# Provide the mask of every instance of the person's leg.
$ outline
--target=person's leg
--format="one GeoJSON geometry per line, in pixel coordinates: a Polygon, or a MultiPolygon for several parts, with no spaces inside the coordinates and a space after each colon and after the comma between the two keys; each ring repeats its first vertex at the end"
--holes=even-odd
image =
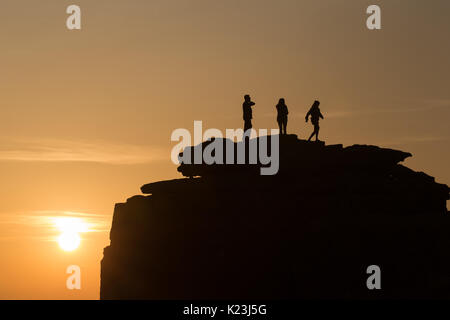
{"type": "Polygon", "coordinates": [[[309,141],[311,141],[312,138],[315,134],[315,129],[310,136],[308,140],[309,141]]]}
{"type": "Polygon", "coordinates": [[[316,137],[316,141],[320,140],[318,139],[319,133],[320,128],[318,124],[316,125],[315,126],[315,131],[314,129],[316,137]]]}
{"type": "Polygon", "coordinates": [[[287,135],[287,119],[285,119],[284,122],[284,134],[287,135]]]}
{"type": "Polygon", "coordinates": [[[276,122],[278,122],[279,129],[279,133],[280,135],[283,134],[282,123],[280,120],[276,122]]]}
{"type": "Polygon", "coordinates": [[[244,125],[244,134],[247,130],[252,128],[251,120],[245,120],[244,125]]]}

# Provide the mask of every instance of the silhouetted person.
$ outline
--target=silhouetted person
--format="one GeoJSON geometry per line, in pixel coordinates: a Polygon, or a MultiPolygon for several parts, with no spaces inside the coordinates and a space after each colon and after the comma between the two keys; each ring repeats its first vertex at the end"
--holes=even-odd
{"type": "Polygon", "coordinates": [[[247,130],[252,128],[252,121],[251,123],[252,117],[252,106],[256,105],[255,104],[255,103],[251,101],[251,99],[249,95],[245,95],[244,97],[243,110],[244,130],[245,133],[247,130]]]}
{"type": "Polygon", "coordinates": [[[280,134],[287,134],[287,130],[288,114],[288,107],[286,106],[284,98],[281,98],[276,106],[277,112],[277,120],[280,132],[280,134]]]}
{"type": "Polygon", "coordinates": [[[309,116],[311,116],[311,121],[314,127],[314,130],[310,137],[309,137],[308,141],[310,141],[315,134],[316,137],[316,141],[318,141],[319,129],[320,129],[319,124],[319,118],[324,118],[319,108],[320,102],[316,100],[306,115],[305,119],[307,123],[308,121],[309,116]]]}

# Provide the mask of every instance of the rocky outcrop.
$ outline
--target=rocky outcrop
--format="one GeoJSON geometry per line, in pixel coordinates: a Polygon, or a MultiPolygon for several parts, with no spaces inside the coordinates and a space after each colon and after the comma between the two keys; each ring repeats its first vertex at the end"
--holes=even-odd
{"type": "MultiPolygon", "coordinates": [[[[188,178],[150,183],[141,188],[143,195],[134,196],[125,203],[116,204],[110,236],[111,244],[105,248],[101,269],[101,299],[273,299],[296,298],[381,298],[450,297],[449,218],[445,202],[449,199],[449,188],[422,172],[416,172],[399,163],[412,155],[405,152],[364,145],[344,146],[302,141],[292,135],[280,137],[280,165],[278,175],[262,177],[259,173],[260,163],[235,165],[180,164],[178,170],[188,178]],[[382,275],[382,290],[368,290],[366,286],[366,268],[371,265],[379,265],[382,275]]],[[[195,148],[204,148],[209,141],[195,148]]]]}

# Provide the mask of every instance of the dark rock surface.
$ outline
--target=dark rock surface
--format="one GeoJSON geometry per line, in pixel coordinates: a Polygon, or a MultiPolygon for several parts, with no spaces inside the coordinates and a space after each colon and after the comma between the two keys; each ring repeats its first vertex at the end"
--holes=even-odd
{"type": "Polygon", "coordinates": [[[101,299],[242,299],[330,298],[450,298],[450,226],[446,203],[449,198],[449,188],[422,172],[416,172],[400,164],[412,154],[363,144],[346,147],[299,140],[291,134],[280,139],[280,170],[276,176],[259,176],[259,165],[231,165],[181,164],[178,170],[184,175],[198,177],[150,183],[140,188],[146,196],[135,196],[122,203],[116,204],[110,236],[111,244],[105,248],[101,268],[101,299]],[[381,290],[368,290],[366,269],[370,264],[381,267],[381,290]]]}

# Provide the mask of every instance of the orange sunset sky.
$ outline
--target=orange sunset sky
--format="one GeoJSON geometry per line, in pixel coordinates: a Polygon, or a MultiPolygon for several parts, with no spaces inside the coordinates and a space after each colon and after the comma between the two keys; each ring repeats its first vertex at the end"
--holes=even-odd
{"type": "Polygon", "coordinates": [[[180,177],[170,159],[171,148],[177,143],[169,141],[172,131],[178,128],[193,130],[193,120],[202,120],[204,128],[241,128],[243,94],[249,93],[255,102],[253,123],[255,128],[277,128],[275,105],[280,97],[284,97],[289,108],[288,132],[305,139],[313,129],[303,118],[314,100],[319,98],[325,119],[321,123],[321,138],[328,144],[372,144],[414,153],[405,165],[436,177],[437,182],[450,184],[449,118],[450,114],[450,0],[398,0],[151,0],[2,0],[0,6],[0,246],[0,299],[98,299],[103,248],[107,245],[114,204],[139,193],[140,186],[149,182],[180,177]],[[74,217],[82,220],[88,228],[80,233],[81,245],[72,252],[63,251],[56,240],[60,233],[55,222],[62,217],[74,217]],[[366,8],[373,3],[382,9],[382,29],[371,31],[366,28],[366,8]],[[66,29],[66,8],[72,4],[80,5],[82,12],[82,30],[66,29]],[[81,266],[82,290],[68,290],[66,268],[70,265],[81,266]]]}

